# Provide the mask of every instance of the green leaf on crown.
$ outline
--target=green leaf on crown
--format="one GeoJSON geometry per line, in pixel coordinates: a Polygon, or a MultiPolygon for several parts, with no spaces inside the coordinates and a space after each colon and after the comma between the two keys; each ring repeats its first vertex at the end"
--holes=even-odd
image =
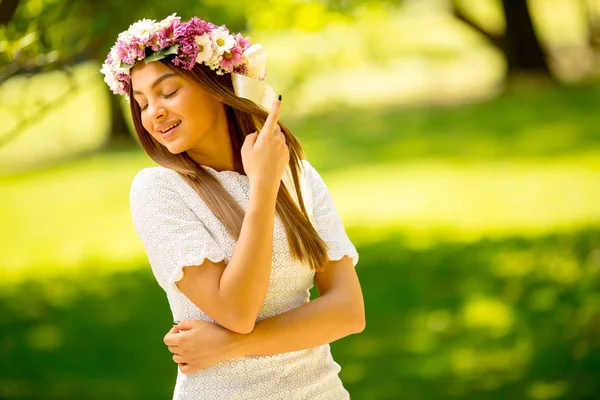
{"type": "Polygon", "coordinates": [[[133,67],[135,65],[133,64],[128,64],[122,61],[121,60],[119,67],[120,68],[129,69],[133,67]]]}
{"type": "Polygon", "coordinates": [[[168,56],[168,55],[177,54],[179,45],[177,44],[164,49],[159,50],[148,56],[143,60],[147,64],[151,62],[159,60],[164,58],[168,56]]]}
{"type": "Polygon", "coordinates": [[[178,52],[179,44],[177,44],[170,46],[170,47],[163,50],[164,54],[166,55],[177,54],[178,52]]]}

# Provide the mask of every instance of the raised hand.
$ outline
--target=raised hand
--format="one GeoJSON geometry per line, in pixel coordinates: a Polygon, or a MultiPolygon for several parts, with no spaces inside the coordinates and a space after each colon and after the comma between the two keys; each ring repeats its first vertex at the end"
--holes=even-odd
{"type": "Polygon", "coordinates": [[[289,162],[289,150],[285,138],[278,123],[281,101],[281,96],[274,101],[265,123],[260,132],[254,132],[246,136],[241,152],[244,169],[249,179],[251,185],[255,185],[263,188],[278,189],[285,169],[289,162]]]}

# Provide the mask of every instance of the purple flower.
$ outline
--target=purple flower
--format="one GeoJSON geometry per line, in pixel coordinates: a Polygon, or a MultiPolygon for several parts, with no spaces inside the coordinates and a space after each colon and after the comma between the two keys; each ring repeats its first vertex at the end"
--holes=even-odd
{"type": "Polygon", "coordinates": [[[248,73],[248,69],[246,64],[244,63],[242,64],[241,64],[234,66],[233,71],[235,73],[242,75],[247,75],[248,73]]]}
{"type": "Polygon", "coordinates": [[[127,94],[129,91],[130,80],[130,76],[126,74],[120,73],[116,75],[116,79],[118,83],[115,89],[115,93],[118,94],[127,94]]]}

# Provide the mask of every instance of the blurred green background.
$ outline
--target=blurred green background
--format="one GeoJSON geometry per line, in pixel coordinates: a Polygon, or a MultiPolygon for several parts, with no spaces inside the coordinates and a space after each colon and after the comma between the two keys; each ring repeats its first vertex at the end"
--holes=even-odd
{"type": "Polygon", "coordinates": [[[342,366],[341,377],[354,399],[597,399],[600,394],[600,107],[600,2],[596,0],[341,0],[159,1],[0,0],[0,399],[168,399],[171,395],[177,369],[161,339],[172,323],[165,295],[156,283],[130,221],[128,195],[130,182],[139,169],[153,165],[131,137],[126,107],[103,83],[99,68],[117,34],[142,17],[161,19],[175,11],[185,20],[194,15],[245,33],[270,52],[267,81],[285,96],[282,120],[292,128],[328,185],[361,258],[358,267],[367,309],[367,330],[331,344],[334,357],[342,366]]]}

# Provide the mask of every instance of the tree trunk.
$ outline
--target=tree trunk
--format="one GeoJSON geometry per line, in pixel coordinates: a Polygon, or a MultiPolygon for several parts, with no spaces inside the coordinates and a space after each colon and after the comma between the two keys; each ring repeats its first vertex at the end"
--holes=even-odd
{"type": "Polygon", "coordinates": [[[19,5],[20,1],[18,0],[2,0],[0,3],[0,26],[4,25],[8,25],[12,20],[19,5]]]}
{"type": "Polygon", "coordinates": [[[504,48],[508,65],[508,71],[509,75],[520,72],[534,72],[540,74],[550,74],[549,68],[545,53],[541,46],[533,25],[528,5],[526,0],[502,0],[506,24],[506,28],[504,38],[504,48]]]}
{"type": "Polygon", "coordinates": [[[588,42],[591,48],[596,52],[600,52],[600,6],[597,0],[588,0],[583,2],[582,8],[583,7],[587,17],[589,30],[588,33],[588,42]]]}

